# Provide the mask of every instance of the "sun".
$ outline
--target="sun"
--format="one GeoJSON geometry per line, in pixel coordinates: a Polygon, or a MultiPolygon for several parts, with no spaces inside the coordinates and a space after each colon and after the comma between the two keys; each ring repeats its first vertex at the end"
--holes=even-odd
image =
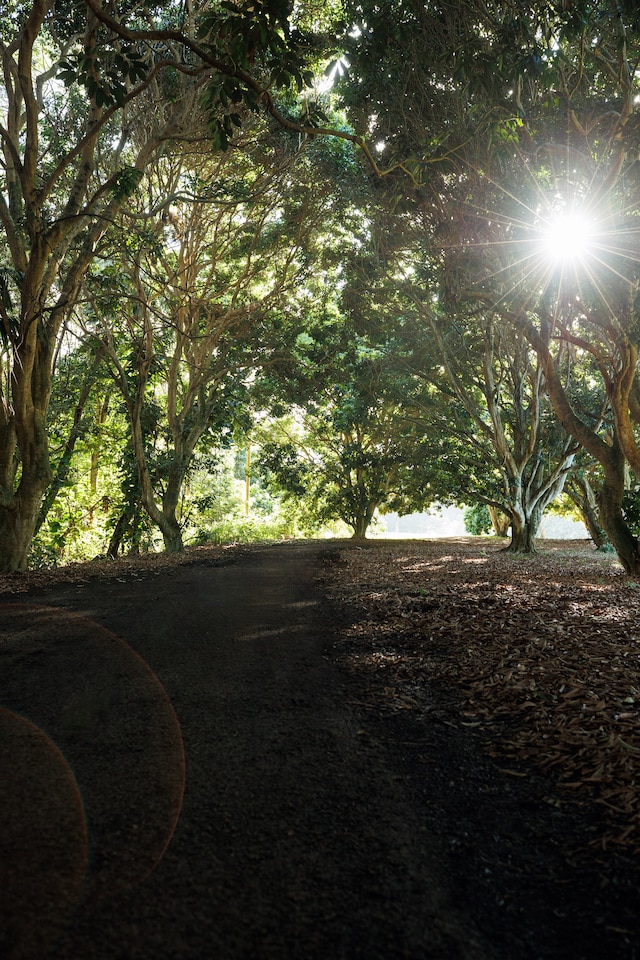
{"type": "Polygon", "coordinates": [[[540,253],[549,266],[564,266],[580,264],[593,257],[597,243],[598,228],[595,220],[588,213],[578,210],[560,210],[549,216],[541,226],[539,239],[540,253]]]}

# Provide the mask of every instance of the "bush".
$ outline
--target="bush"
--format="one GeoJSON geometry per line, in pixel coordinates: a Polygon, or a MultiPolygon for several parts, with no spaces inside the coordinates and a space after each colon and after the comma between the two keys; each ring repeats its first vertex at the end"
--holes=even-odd
{"type": "Polygon", "coordinates": [[[464,524],[467,532],[474,536],[479,536],[489,534],[492,530],[492,523],[490,514],[487,506],[482,503],[475,503],[465,508],[463,515],[464,524]]]}
{"type": "Polygon", "coordinates": [[[283,518],[268,519],[242,518],[212,523],[209,527],[197,531],[192,541],[196,545],[235,543],[247,543],[274,540],[289,539],[300,535],[294,524],[283,518]]]}

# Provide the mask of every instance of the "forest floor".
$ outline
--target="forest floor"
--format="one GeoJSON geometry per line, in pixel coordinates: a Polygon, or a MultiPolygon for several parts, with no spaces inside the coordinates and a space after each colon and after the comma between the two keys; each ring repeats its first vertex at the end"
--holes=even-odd
{"type": "Polygon", "coordinates": [[[495,539],[460,538],[428,541],[322,541],[190,550],[182,557],[148,556],[0,577],[0,942],[0,954],[11,960],[191,960],[213,956],[222,960],[639,960],[640,950],[640,585],[626,578],[613,557],[596,553],[589,542],[542,542],[536,557],[511,557],[495,539]]]}

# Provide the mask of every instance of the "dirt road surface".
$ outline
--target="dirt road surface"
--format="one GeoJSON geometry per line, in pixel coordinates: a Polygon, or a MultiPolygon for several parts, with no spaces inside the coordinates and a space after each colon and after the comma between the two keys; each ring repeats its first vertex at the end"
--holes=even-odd
{"type": "Polygon", "coordinates": [[[564,911],[555,891],[544,895],[540,858],[555,856],[551,844],[534,849],[518,784],[503,784],[460,733],[441,724],[419,748],[411,725],[376,723],[363,718],[350,677],[336,665],[332,649],[346,615],[326,598],[322,580],[332,549],[315,542],[249,548],[171,568],[41,588],[3,599],[0,615],[1,860],[0,955],[11,960],[350,960],[514,960],[539,957],[596,960],[608,943],[564,911]],[[495,926],[506,879],[497,854],[463,855],[476,816],[478,832],[513,857],[529,857],[538,864],[536,877],[520,892],[519,913],[500,929],[495,926]],[[487,794],[502,797],[502,807],[487,807],[487,794]],[[410,744],[411,764],[403,763],[403,743],[410,744]]]}

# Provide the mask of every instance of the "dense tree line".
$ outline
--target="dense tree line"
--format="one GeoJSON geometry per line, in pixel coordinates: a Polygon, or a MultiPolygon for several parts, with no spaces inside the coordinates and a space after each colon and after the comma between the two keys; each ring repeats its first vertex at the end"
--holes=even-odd
{"type": "Polygon", "coordinates": [[[532,550],[544,510],[563,493],[576,505],[597,545],[612,544],[629,574],[640,574],[636,495],[640,485],[638,255],[638,16],[634,4],[607,0],[535,3],[479,2],[303,4],[293,10],[278,2],[110,4],[97,0],[10,0],[0,30],[4,85],[0,91],[0,571],[22,570],[46,549],[64,556],[72,528],[96,526],[98,549],[114,553],[159,537],[171,552],[230,510],[229,485],[246,483],[249,498],[267,508],[266,484],[301,530],[340,518],[363,537],[377,510],[410,511],[438,501],[486,505],[499,532],[510,526],[512,550],[532,550]],[[243,471],[229,459],[233,447],[246,453],[243,471]]]}

